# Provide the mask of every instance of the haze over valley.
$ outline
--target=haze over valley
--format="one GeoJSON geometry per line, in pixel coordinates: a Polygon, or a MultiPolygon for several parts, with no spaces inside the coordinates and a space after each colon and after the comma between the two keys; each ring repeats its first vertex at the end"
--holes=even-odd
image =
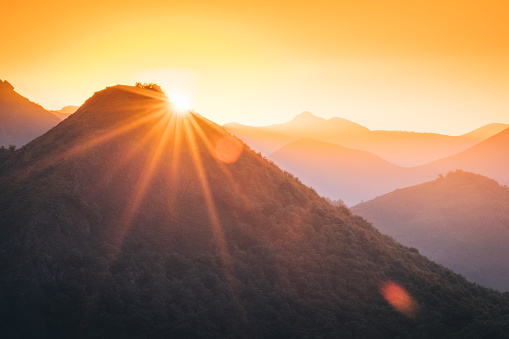
{"type": "MultiPolygon", "coordinates": [[[[237,335],[264,337],[277,333],[286,336],[371,336],[418,335],[434,336],[439,332],[459,336],[479,335],[487,330],[504,336],[509,302],[507,295],[470,283],[464,278],[418,254],[418,249],[404,247],[343,206],[333,206],[315,192],[229,134],[225,129],[195,113],[179,110],[153,83],[134,86],[116,85],[95,93],[76,112],[43,135],[17,150],[2,151],[0,166],[0,238],[2,303],[3,332],[10,336],[77,337],[84,336],[161,336],[191,337],[237,335]],[[42,315],[38,310],[41,305],[47,310],[42,315]]],[[[345,153],[392,167],[375,155],[333,146],[345,153]]]]}
{"type": "Polygon", "coordinates": [[[316,189],[318,193],[334,200],[341,199],[349,206],[372,199],[381,194],[434,179],[440,174],[460,169],[486,175],[497,180],[504,185],[509,184],[507,154],[509,143],[507,139],[509,124],[494,123],[486,125],[460,136],[451,136],[438,134],[395,131],[372,131],[362,126],[341,118],[323,119],[305,111],[285,124],[262,127],[252,127],[235,124],[227,124],[223,126],[283,168],[293,173],[306,184],[316,189]]]}
{"type": "Polygon", "coordinates": [[[99,1],[26,0],[1,3],[0,16],[1,45],[0,64],[0,338],[509,338],[509,155],[509,3],[502,1],[311,1],[153,0],[148,2],[111,0],[99,1]]]}

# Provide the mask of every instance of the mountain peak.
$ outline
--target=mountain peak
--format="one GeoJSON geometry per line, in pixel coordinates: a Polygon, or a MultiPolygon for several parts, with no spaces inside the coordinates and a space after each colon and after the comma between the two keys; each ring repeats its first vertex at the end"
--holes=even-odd
{"type": "Polygon", "coordinates": [[[509,232],[507,226],[509,219],[509,189],[494,180],[482,175],[456,170],[431,181],[391,192],[359,205],[352,207],[352,211],[370,221],[383,233],[393,237],[404,245],[414,247],[434,261],[452,269],[479,284],[504,291],[509,291],[509,265],[506,259],[509,254],[507,243],[509,232]]]}
{"type": "Polygon", "coordinates": [[[294,117],[294,119],[303,119],[314,118],[318,118],[314,114],[308,111],[304,111],[294,117]]]}
{"type": "Polygon", "coordinates": [[[303,111],[303,112],[295,116],[291,121],[294,122],[302,122],[319,121],[326,120],[315,115],[308,111],[303,111]]]}
{"type": "MultiPolygon", "coordinates": [[[[125,86],[115,86],[96,93],[72,116],[10,157],[0,172],[0,213],[0,314],[7,316],[0,329],[8,337],[155,337],[317,337],[372,337],[378,333],[389,335],[405,330],[401,335],[433,337],[437,331],[419,324],[434,324],[445,336],[458,337],[468,329],[479,333],[501,315],[509,313],[509,297],[466,283],[463,279],[383,236],[370,225],[344,208],[335,208],[292,176],[249,149],[219,126],[196,114],[173,114],[167,100],[152,91],[125,86]],[[408,290],[423,307],[418,326],[395,312],[390,298],[376,291],[392,279],[408,290]],[[465,321],[449,326],[451,308],[465,321]]],[[[494,326],[508,328],[508,320],[502,317],[494,326]]]]}
{"type": "Polygon", "coordinates": [[[79,107],[80,106],[68,105],[57,111],[54,112],[57,112],[65,114],[71,114],[75,112],[79,107]]]}
{"type": "Polygon", "coordinates": [[[13,86],[7,81],[0,80],[0,145],[6,146],[12,144],[20,147],[49,130],[49,129],[58,124],[61,120],[36,103],[32,102],[15,91],[13,86]]]}
{"type": "Polygon", "coordinates": [[[483,126],[472,131],[468,133],[462,135],[462,137],[472,138],[475,139],[484,140],[501,132],[509,127],[509,124],[497,123],[492,123],[483,126]]]}
{"type": "Polygon", "coordinates": [[[14,89],[14,87],[6,80],[2,81],[0,78],[0,90],[8,90],[13,91],[14,89]]]}
{"type": "Polygon", "coordinates": [[[147,89],[132,86],[122,85],[114,85],[94,93],[73,115],[82,119],[86,116],[88,123],[97,123],[97,127],[103,125],[114,124],[129,119],[129,120],[153,114],[161,115],[168,113],[170,108],[167,96],[162,93],[147,89]]]}

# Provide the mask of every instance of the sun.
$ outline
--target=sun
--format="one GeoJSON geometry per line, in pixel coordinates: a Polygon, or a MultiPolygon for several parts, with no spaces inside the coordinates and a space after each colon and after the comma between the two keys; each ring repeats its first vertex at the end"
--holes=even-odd
{"type": "Polygon", "coordinates": [[[175,105],[177,109],[182,110],[191,110],[192,106],[191,101],[187,95],[181,92],[172,92],[168,94],[169,100],[175,105]]]}

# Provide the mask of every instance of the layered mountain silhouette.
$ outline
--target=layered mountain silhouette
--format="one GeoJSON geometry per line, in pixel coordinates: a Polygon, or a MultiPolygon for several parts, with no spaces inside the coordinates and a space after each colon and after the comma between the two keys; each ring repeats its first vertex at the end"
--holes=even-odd
{"type": "Polygon", "coordinates": [[[509,128],[509,124],[493,123],[492,124],[488,124],[470,132],[463,135],[461,136],[467,138],[471,138],[480,141],[484,140],[499,133],[508,128],[509,128]]]}
{"type": "Polygon", "coordinates": [[[324,119],[307,112],[303,112],[292,120],[283,124],[260,127],[247,126],[235,123],[227,124],[223,126],[245,141],[249,145],[268,156],[286,145],[303,138],[310,138],[325,142],[337,144],[341,146],[371,152],[395,164],[408,167],[422,165],[460,152],[501,131],[509,126],[504,124],[491,124],[461,136],[451,136],[432,133],[423,133],[400,131],[372,131],[362,126],[345,119],[338,118],[324,119]]]}
{"type": "Polygon", "coordinates": [[[430,182],[398,190],[353,207],[352,211],[364,217],[382,232],[389,235],[406,246],[412,246],[431,259],[450,268],[477,283],[504,291],[509,291],[509,211],[509,189],[505,186],[500,186],[496,181],[480,175],[461,171],[455,171],[430,182]]]}
{"type": "MultiPolygon", "coordinates": [[[[389,162],[374,154],[308,138],[301,139],[284,146],[268,157],[284,169],[296,175],[306,184],[312,186],[319,194],[334,199],[341,199],[349,206],[371,199],[399,188],[403,188],[432,180],[439,175],[458,169],[478,173],[492,178],[503,184],[509,184],[509,159],[506,152],[509,147],[509,129],[506,129],[459,153],[421,166],[409,167],[398,166],[389,162]]],[[[476,130],[464,137],[472,139],[480,138],[490,134],[505,126],[504,124],[492,124],[476,130]]]]}
{"type": "Polygon", "coordinates": [[[348,205],[356,204],[364,200],[369,200],[377,196],[391,191],[397,188],[404,187],[420,182],[422,178],[417,175],[419,171],[395,165],[369,152],[346,148],[338,145],[305,138],[289,144],[283,147],[268,157],[282,168],[294,174],[306,184],[316,189],[319,194],[334,199],[341,199],[348,205]]]}
{"type": "Polygon", "coordinates": [[[509,128],[501,132],[464,151],[449,157],[421,166],[419,169],[429,173],[444,172],[456,169],[460,169],[484,175],[496,180],[500,183],[505,185],[509,185],[509,128]]]}
{"type": "Polygon", "coordinates": [[[285,145],[303,138],[315,138],[317,134],[324,138],[317,138],[320,140],[336,139],[337,137],[350,138],[356,138],[369,132],[367,128],[342,118],[333,118],[328,120],[316,116],[309,112],[305,111],[295,117],[290,121],[286,123],[262,127],[258,127],[248,126],[236,123],[232,123],[224,125],[225,128],[242,139],[249,145],[255,149],[267,155],[269,155],[285,145]]]}
{"type": "Polygon", "coordinates": [[[66,119],[67,118],[76,111],[79,107],[80,106],[73,106],[69,105],[71,106],[66,106],[59,110],[51,110],[50,112],[57,116],[58,117],[62,120],[66,119]]]}
{"type": "Polygon", "coordinates": [[[32,102],[14,91],[14,87],[9,82],[0,80],[0,146],[14,145],[20,147],[46,132],[51,128],[58,124],[61,120],[43,108],[39,105],[32,102]]]}
{"type": "Polygon", "coordinates": [[[113,86],[96,93],[75,113],[45,134],[9,156],[0,166],[0,329],[5,337],[72,338],[87,337],[382,337],[501,337],[509,335],[509,296],[469,283],[462,277],[384,236],[362,218],[353,215],[345,207],[334,207],[293,177],[251,150],[219,126],[195,113],[178,114],[162,94],[147,89],[125,86],[113,86]]]}

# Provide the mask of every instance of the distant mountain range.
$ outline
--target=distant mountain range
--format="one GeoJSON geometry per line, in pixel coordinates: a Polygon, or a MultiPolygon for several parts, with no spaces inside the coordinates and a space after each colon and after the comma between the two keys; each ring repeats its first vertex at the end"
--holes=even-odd
{"type": "Polygon", "coordinates": [[[484,175],[496,180],[500,183],[505,185],[509,185],[509,128],[492,136],[470,148],[462,152],[433,162],[420,167],[420,169],[429,173],[442,173],[456,169],[460,169],[484,175]]]}
{"type": "Polygon", "coordinates": [[[426,177],[418,177],[415,170],[395,165],[372,153],[343,147],[335,144],[327,143],[313,139],[305,138],[286,145],[268,157],[282,168],[294,174],[306,184],[316,189],[319,194],[334,199],[341,199],[349,206],[391,191],[397,188],[408,186],[420,182],[426,177]]]}
{"type": "MultiPolygon", "coordinates": [[[[459,337],[509,337],[509,296],[470,283],[462,277],[394,241],[342,206],[334,207],[296,179],[264,159],[219,126],[197,114],[178,115],[170,110],[165,95],[139,87],[113,86],[96,93],[70,117],[0,162],[0,333],[7,338],[149,338],[180,337],[283,338],[326,337],[332,338],[459,337]]],[[[370,162],[374,156],[364,154],[370,162]]]]}
{"type": "Polygon", "coordinates": [[[452,155],[464,150],[493,135],[509,127],[509,124],[489,124],[469,133],[459,136],[451,136],[432,133],[422,133],[399,131],[371,131],[365,127],[345,119],[337,118],[325,119],[315,116],[309,112],[303,112],[287,123],[262,127],[247,126],[235,123],[225,124],[224,127],[242,139],[252,147],[266,155],[270,155],[286,145],[303,138],[309,138],[346,147],[370,152],[400,166],[417,166],[452,155]]]}
{"type": "Polygon", "coordinates": [[[59,117],[62,121],[63,120],[67,118],[76,111],[79,107],[80,106],[66,106],[59,110],[52,110],[48,111],[59,117]]]}
{"type": "Polygon", "coordinates": [[[265,127],[249,127],[229,124],[225,126],[248,143],[252,142],[255,148],[269,150],[272,146],[291,141],[267,156],[282,168],[294,174],[307,184],[316,189],[318,193],[333,199],[341,199],[349,206],[368,200],[396,189],[418,184],[435,178],[452,170],[461,169],[489,176],[504,184],[509,183],[509,158],[506,154],[509,147],[509,129],[507,124],[490,124],[458,137],[426,133],[382,131],[373,131],[344,119],[334,118],[327,120],[305,112],[284,124],[265,127]],[[388,158],[411,163],[437,158],[458,150],[462,151],[422,165],[410,167],[397,165],[387,160],[388,158]],[[344,146],[354,144],[357,148],[344,146]],[[322,140],[333,140],[328,142],[322,140]]]}
{"type": "Polygon", "coordinates": [[[420,166],[409,168],[395,165],[375,155],[368,152],[344,148],[338,145],[326,143],[311,139],[301,139],[283,147],[268,157],[284,169],[294,174],[307,184],[316,189],[318,193],[333,199],[342,199],[348,206],[372,199],[379,195],[387,193],[398,188],[402,188],[434,179],[439,175],[458,169],[474,172],[492,178],[505,185],[509,185],[509,128],[499,133],[458,154],[420,166]]]}
{"type": "Polygon", "coordinates": [[[455,171],[433,181],[415,186],[397,190],[350,208],[353,212],[364,217],[382,232],[389,235],[402,244],[416,248],[427,257],[462,274],[470,280],[486,286],[509,292],[509,216],[509,187],[501,186],[495,181],[484,176],[461,171],[455,171]]]}
{"type": "Polygon", "coordinates": [[[0,146],[6,147],[11,144],[20,147],[46,132],[51,128],[58,124],[61,120],[49,112],[39,105],[16,93],[13,86],[9,82],[0,80],[0,146]]]}

